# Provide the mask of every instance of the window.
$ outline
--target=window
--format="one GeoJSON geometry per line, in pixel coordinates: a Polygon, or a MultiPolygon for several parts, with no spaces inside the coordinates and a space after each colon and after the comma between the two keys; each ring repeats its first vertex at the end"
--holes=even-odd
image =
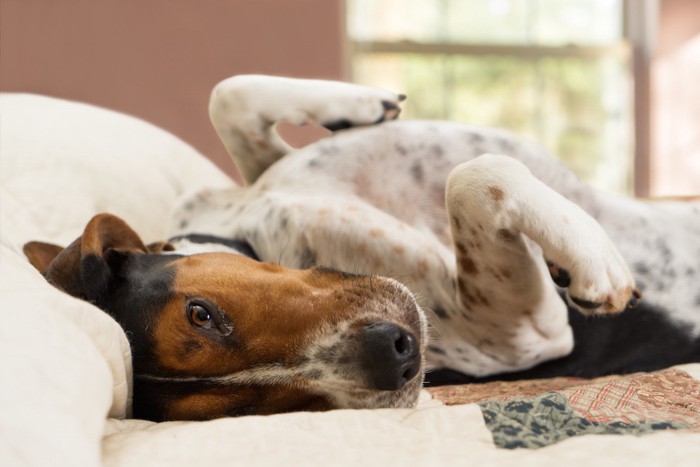
{"type": "Polygon", "coordinates": [[[633,120],[631,55],[624,29],[624,0],[348,0],[347,25],[350,40],[353,81],[405,92],[409,97],[404,106],[404,116],[409,118],[444,119],[506,128],[537,142],[562,159],[584,179],[600,188],[621,193],[631,193],[633,188],[633,120]]]}

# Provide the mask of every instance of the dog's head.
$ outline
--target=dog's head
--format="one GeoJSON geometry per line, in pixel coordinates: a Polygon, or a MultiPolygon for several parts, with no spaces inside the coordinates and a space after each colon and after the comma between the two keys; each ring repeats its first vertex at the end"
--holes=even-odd
{"type": "Polygon", "coordinates": [[[115,216],[103,214],[91,219],[82,236],[65,249],[40,242],[29,242],[24,252],[51,284],[74,296],[90,301],[114,317],[125,330],[131,342],[134,371],[134,416],[155,420],[178,419],[203,419],[242,414],[266,414],[299,410],[323,410],[338,408],[410,407],[416,402],[422,381],[426,326],[425,318],[408,289],[391,279],[351,275],[327,269],[292,270],[273,264],[258,262],[236,254],[209,253],[186,256],[175,254],[154,254],[128,225],[115,216]]]}

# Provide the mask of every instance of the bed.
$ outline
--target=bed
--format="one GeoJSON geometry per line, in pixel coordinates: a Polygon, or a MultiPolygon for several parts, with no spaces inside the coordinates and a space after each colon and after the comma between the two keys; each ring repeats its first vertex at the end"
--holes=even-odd
{"type": "Polygon", "coordinates": [[[111,212],[127,220],[148,243],[165,237],[169,211],[183,193],[207,186],[226,186],[233,183],[205,158],[177,137],[133,117],[79,103],[32,95],[8,94],[0,98],[0,303],[4,314],[0,331],[0,464],[41,466],[232,465],[515,465],[698,465],[700,454],[700,364],[686,365],[652,373],[608,377],[592,381],[568,378],[432,388],[423,391],[416,409],[349,410],[242,417],[202,422],[152,422],[130,419],[131,367],[128,340],[116,322],[95,307],[53,289],[28,263],[20,250],[27,240],[42,240],[65,245],[78,237],[87,221],[97,212],[111,212]]]}

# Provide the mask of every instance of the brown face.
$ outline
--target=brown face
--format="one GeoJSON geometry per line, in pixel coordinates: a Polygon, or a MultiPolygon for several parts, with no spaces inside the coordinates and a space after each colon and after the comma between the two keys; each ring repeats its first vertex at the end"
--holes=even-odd
{"type": "Polygon", "coordinates": [[[151,418],[174,419],[202,419],[250,413],[265,414],[297,410],[320,410],[345,407],[405,407],[414,405],[422,382],[422,357],[425,344],[425,319],[407,289],[391,279],[355,276],[321,269],[292,270],[230,254],[211,253],[177,258],[168,265],[174,272],[169,298],[153,325],[150,335],[152,360],[135,365],[136,392],[139,388],[150,394],[167,393],[166,401],[155,401],[159,408],[153,413],[154,401],[135,401],[135,411],[144,409],[151,418]]]}
{"type": "Polygon", "coordinates": [[[65,249],[32,241],[24,247],[28,258],[52,284],[70,294],[90,301],[114,317],[126,331],[131,343],[134,372],[134,416],[153,420],[206,419],[227,416],[341,408],[411,407],[416,403],[423,378],[423,358],[426,341],[426,319],[407,289],[392,279],[351,275],[325,269],[293,270],[231,254],[211,253],[189,256],[151,254],[134,232],[121,219],[103,214],[91,219],[82,237],[65,249]]]}

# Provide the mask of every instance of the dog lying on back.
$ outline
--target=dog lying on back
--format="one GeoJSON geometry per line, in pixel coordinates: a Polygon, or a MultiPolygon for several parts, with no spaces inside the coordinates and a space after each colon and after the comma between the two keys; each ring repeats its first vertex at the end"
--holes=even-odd
{"type": "Polygon", "coordinates": [[[86,228],[82,239],[65,249],[31,242],[24,251],[50,282],[69,293],[95,303],[117,319],[130,336],[134,361],[134,415],[159,420],[351,407],[402,407],[414,405],[426,366],[428,384],[561,375],[587,376],[649,370],[700,359],[700,300],[696,277],[700,272],[700,204],[652,204],[615,198],[593,191],[544,152],[505,132],[443,122],[395,122],[403,95],[344,83],[242,75],[219,83],[211,95],[210,114],[215,128],[248,185],[220,191],[207,190],[182,201],[173,214],[171,242],[146,248],[126,224],[110,216],[98,216],[86,228]],[[294,151],[275,132],[277,122],[317,123],[336,132],[328,138],[294,151]],[[425,311],[431,325],[431,341],[427,344],[425,311]],[[592,315],[616,319],[585,319],[592,315]]]}

